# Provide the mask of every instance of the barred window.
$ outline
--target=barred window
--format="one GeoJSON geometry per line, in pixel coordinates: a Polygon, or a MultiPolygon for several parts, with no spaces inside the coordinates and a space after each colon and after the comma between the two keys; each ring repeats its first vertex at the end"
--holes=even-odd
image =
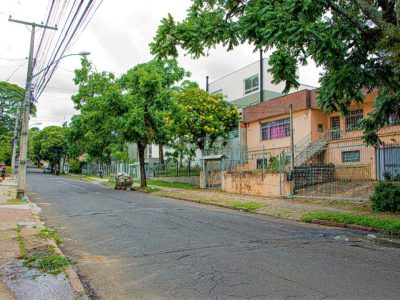
{"type": "Polygon", "coordinates": [[[392,113],[392,115],[391,113],[388,119],[388,125],[400,125],[400,115],[396,113],[392,113]]]}
{"type": "Polygon", "coordinates": [[[345,120],[346,124],[346,131],[350,131],[359,129],[360,122],[363,118],[363,110],[361,109],[357,110],[352,111],[347,115],[345,120]]]}
{"type": "Polygon", "coordinates": [[[251,77],[245,79],[244,82],[244,94],[247,94],[258,90],[259,88],[259,78],[258,74],[251,77]]]}
{"type": "Polygon", "coordinates": [[[290,136],[290,122],[289,118],[274,121],[261,124],[261,136],[262,140],[269,140],[286,137],[290,136]]]}
{"type": "Polygon", "coordinates": [[[342,161],[343,163],[354,162],[360,162],[360,152],[359,150],[355,150],[353,151],[343,151],[342,154],[342,161]]]}

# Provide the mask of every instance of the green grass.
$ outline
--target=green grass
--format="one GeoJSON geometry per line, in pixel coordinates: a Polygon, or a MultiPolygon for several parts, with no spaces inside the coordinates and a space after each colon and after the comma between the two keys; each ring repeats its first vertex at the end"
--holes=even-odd
{"type": "Polygon", "coordinates": [[[16,230],[17,235],[16,239],[18,243],[19,247],[20,256],[23,257],[26,255],[27,251],[23,238],[21,233],[21,229],[20,225],[17,225],[16,230]]]}
{"type": "Polygon", "coordinates": [[[225,201],[226,204],[236,208],[240,208],[246,211],[246,212],[250,212],[254,213],[255,212],[262,207],[263,207],[263,204],[255,202],[248,202],[230,201],[225,201]]]}
{"type": "Polygon", "coordinates": [[[362,226],[370,227],[375,229],[385,231],[393,235],[400,235],[400,220],[396,219],[385,219],[377,218],[369,216],[356,215],[349,213],[327,212],[318,212],[316,213],[310,213],[302,216],[301,220],[305,222],[311,222],[311,220],[315,219],[331,221],[346,224],[354,224],[362,226]]]}
{"type": "Polygon", "coordinates": [[[42,250],[33,252],[28,256],[25,257],[23,264],[25,267],[37,269],[45,273],[56,275],[61,272],[65,271],[66,267],[71,263],[68,259],[60,255],[55,253],[55,251],[53,247],[48,246],[48,247],[42,250]]]}
{"type": "MultiPolygon", "coordinates": [[[[186,189],[190,190],[193,189],[198,189],[198,186],[186,183],[172,182],[168,182],[156,180],[147,180],[147,184],[150,185],[158,186],[162,187],[166,187],[182,189],[186,189]]],[[[140,180],[134,180],[134,183],[140,183],[140,180]]]]}
{"type": "Polygon", "coordinates": [[[45,225],[45,229],[43,229],[38,232],[38,236],[45,239],[52,239],[57,243],[55,244],[59,244],[63,243],[63,241],[61,237],[60,237],[56,234],[56,230],[48,230],[50,229],[46,226],[45,225]]]}

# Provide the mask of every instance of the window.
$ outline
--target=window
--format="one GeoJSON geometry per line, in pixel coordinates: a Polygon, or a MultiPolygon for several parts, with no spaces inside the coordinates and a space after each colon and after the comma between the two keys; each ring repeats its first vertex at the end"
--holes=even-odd
{"type": "Polygon", "coordinates": [[[318,123],[317,127],[318,125],[318,132],[323,132],[323,124],[318,123]]]}
{"type": "Polygon", "coordinates": [[[359,129],[359,123],[363,118],[363,110],[361,109],[359,110],[351,111],[346,117],[346,131],[350,131],[359,129]]]}
{"type": "Polygon", "coordinates": [[[343,151],[342,154],[342,161],[343,163],[354,162],[360,162],[360,152],[359,150],[355,150],[353,151],[343,151]]]}
{"type": "Polygon", "coordinates": [[[285,119],[279,120],[265,123],[261,124],[261,136],[262,140],[269,140],[286,137],[290,136],[290,124],[289,117],[285,119]]]}
{"type": "Polygon", "coordinates": [[[400,115],[397,114],[397,113],[394,113],[390,114],[390,115],[388,119],[388,125],[399,125],[400,123],[400,115]]]}
{"type": "Polygon", "coordinates": [[[340,139],[340,117],[338,116],[334,116],[330,118],[331,125],[330,136],[331,139],[334,140],[340,139]]]}
{"type": "Polygon", "coordinates": [[[247,94],[258,90],[259,88],[259,78],[258,74],[244,80],[244,94],[247,94]]]}
{"type": "Polygon", "coordinates": [[[148,148],[148,158],[152,158],[152,152],[153,148],[152,150],[152,145],[149,145],[148,148]]]}

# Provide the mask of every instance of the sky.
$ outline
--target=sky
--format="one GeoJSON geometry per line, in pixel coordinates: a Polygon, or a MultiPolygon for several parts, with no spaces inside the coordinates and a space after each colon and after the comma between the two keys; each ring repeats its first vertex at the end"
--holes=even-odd
{"type": "MultiPolygon", "coordinates": [[[[95,65],[98,71],[109,71],[119,75],[139,63],[143,63],[152,59],[148,44],[152,41],[161,19],[171,13],[175,19],[180,20],[184,18],[191,2],[190,0],[148,0],[144,1],[120,0],[104,0],[83,33],[79,37],[68,53],[91,52],[89,58],[95,65]]],[[[24,87],[25,85],[30,34],[28,28],[8,21],[9,14],[16,19],[39,23],[45,21],[49,0],[1,0],[0,13],[0,81],[8,81],[24,87]]],[[[73,70],[79,67],[80,61],[78,56],[71,56],[62,61],[37,103],[37,116],[31,119],[30,124],[41,128],[51,125],[59,125],[70,120],[71,116],[78,113],[74,110],[71,95],[75,94],[77,90],[72,81],[73,75],[73,70]]],[[[178,58],[179,64],[192,73],[191,79],[197,81],[201,87],[205,87],[205,77],[208,75],[212,81],[258,60],[259,56],[258,52],[254,53],[252,45],[242,45],[229,53],[222,47],[210,50],[208,56],[195,60],[183,53],[178,58]]],[[[320,71],[312,61],[307,66],[299,68],[300,83],[314,86],[318,86],[318,79],[320,71]]]]}

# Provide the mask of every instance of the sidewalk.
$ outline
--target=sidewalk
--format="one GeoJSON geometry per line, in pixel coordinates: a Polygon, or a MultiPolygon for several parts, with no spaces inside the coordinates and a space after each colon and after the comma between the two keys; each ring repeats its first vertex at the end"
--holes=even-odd
{"type": "MultiPolygon", "coordinates": [[[[148,187],[154,186],[158,189],[150,194],[154,195],[197,202],[201,203],[227,207],[280,218],[284,218],[294,220],[300,220],[303,215],[311,213],[324,211],[333,212],[356,212],[359,214],[389,219],[400,219],[400,215],[392,215],[381,213],[372,213],[368,202],[362,201],[335,200],[287,198],[269,197],[229,193],[217,190],[206,189],[184,189],[152,185],[148,187]]],[[[90,182],[106,185],[107,179],[101,179],[94,177],[85,177],[90,182]]],[[[134,183],[132,187],[139,187],[139,183],[134,183]]]]}
{"type": "Polygon", "coordinates": [[[78,289],[73,284],[76,279],[76,275],[67,261],[62,255],[59,249],[50,236],[39,236],[39,232],[48,234],[49,232],[40,220],[38,214],[40,210],[35,204],[28,202],[24,202],[15,199],[16,191],[16,185],[14,181],[7,180],[0,183],[0,298],[5,300],[14,299],[78,299],[84,298],[84,293],[77,294],[78,289]],[[50,257],[55,258],[60,262],[66,263],[63,267],[56,271],[54,276],[48,274],[55,270],[44,271],[39,268],[41,262],[50,257]]]}

